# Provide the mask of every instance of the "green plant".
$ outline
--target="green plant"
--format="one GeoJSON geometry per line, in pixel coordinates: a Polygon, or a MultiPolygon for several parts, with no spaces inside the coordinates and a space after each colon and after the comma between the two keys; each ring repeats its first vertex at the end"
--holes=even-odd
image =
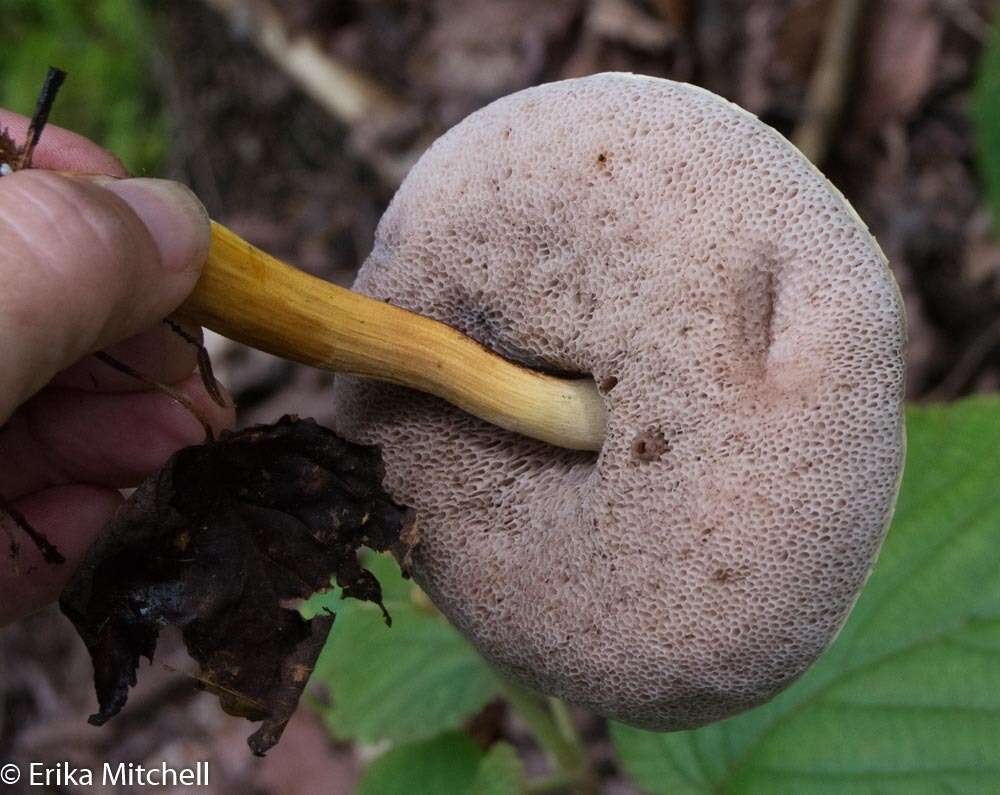
{"type": "Polygon", "coordinates": [[[909,456],[896,516],[873,575],[837,641],[805,676],[771,703],[730,720],[695,731],[669,735],[655,735],[614,725],[615,748],[633,778],[649,793],[750,792],[990,792],[1000,777],[1000,495],[1000,399],[986,396],[943,407],[911,408],[908,415],[909,456]]]}
{"type": "Polygon", "coordinates": [[[993,27],[992,36],[981,58],[971,109],[976,130],[978,162],[993,215],[995,228],[1000,232],[1000,23],[993,27]]]}
{"type": "Polygon", "coordinates": [[[523,773],[511,746],[494,746],[487,754],[456,729],[501,693],[501,682],[463,637],[446,622],[412,583],[403,579],[395,562],[389,556],[377,556],[366,563],[382,583],[385,605],[392,617],[392,628],[386,627],[379,607],[370,603],[342,599],[336,591],[313,598],[303,611],[310,616],[326,608],[337,612],[335,627],[314,672],[314,681],[328,683],[333,698],[331,706],[312,700],[334,737],[369,744],[388,742],[393,746],[371,766],[362,785],[361,793],[426,792],[459,793],[484,791],[471,788],[479,776],[493,781],[491,792],[509,794],[521,792],[523,773]]]}
{"type": "MultiPolygon", "coordinates": [[[[888,792],[987,791],[1000,776],[1000,502],[1000,397],[979,397],[948,406],[909,409],[908,415],[909,458],[897,512],[876,570],[840,636],[815,667],[773,702],[730,720],[690,732],[654,734],[612,724],[611,733],[621,765],[646,793],[768,792],[888,792]]],[[[309,609],[334,608],[339,616],[314,678],[329,687],[332,704],[314,704],[336,737],[390,747],[367,770],[361,793],[515,793],[525,791],[575,791],[585,768],[573,766],[580,745],[544,701],[505,685],[384,556],[371,562],[385,587],[394,627],[385,629],[377,607],[327,594],[310,602],[309,609]],[[483,751],[458,729],[486,703],[503,694],[554,760],[554,778],[525,782],[514,750],[503,742],[483,751]]]]}
{"type": "Polygon", "coordinates": [[[8,0],[2,4],[4,46],[0,50],[0,72],[5,76],[0,85],[0,106],[31,110],[48,64],[61,67],[69,74],[51,118],[52,122],[93,139],[118,155],[131,171],[141,174],[155,171],[167,148],[167,122],[152,84],[149,53],[153,52],[153,38],[146,9],[136,0],[8,0]]]}

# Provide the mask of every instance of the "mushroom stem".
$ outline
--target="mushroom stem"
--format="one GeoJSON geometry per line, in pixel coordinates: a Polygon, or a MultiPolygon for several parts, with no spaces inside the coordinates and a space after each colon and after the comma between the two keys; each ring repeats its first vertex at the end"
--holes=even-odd
{"type": "Polygon", "coordinates": [[[484,420],[512,431],[568,449],[599,450],[605,437],[605,409],[592,379],[561,379],[541,374],[509,362],[447,325],[318,279],[262,252],[220,224],[213,222],[211,250],[196,289],[177,313],[181,318],[204,326],[230,338],[281,357],[333,371],[378,379],[431,393],[484,420]]]}

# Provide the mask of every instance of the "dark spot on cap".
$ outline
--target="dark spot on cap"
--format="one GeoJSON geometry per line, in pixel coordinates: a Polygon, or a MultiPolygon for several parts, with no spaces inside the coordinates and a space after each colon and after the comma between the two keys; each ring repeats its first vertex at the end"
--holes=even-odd
{"type": "Polygon", "coordinates": [[[631,443],[631,451],[633,459],[638,461],[647,462],[658,460],[663,454],[669,450],[669,444],[661,431],[654,429],[649,429],[638,434],[631,443]]]}

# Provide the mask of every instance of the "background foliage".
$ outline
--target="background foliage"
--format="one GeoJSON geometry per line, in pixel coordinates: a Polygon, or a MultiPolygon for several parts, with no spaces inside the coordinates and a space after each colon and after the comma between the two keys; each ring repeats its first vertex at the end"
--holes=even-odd
{"type": "Polygon", "coordinates": [[[616,725],[613,730],[616,749],[635,780],[650,793],[988,792],[1000,781],[1000,499],[1000,399],[983,397],[945,407],[911,408],[908,415],[909,458],[896,515],[876,569],[839,638],[801,680],[769,704],[736,718],[692,732],[656,735],[616,725]]]}
{"type": "Polygon", "coordinates": [[[987,195],[992,207],[995,228],[1000,234],[1000,24],[995,24],[990,41],[981,59],[972,105],[972,116],[976,127],[978,160],[987,195]]]}
{"type": "Polygon", "coordinates": [[[330,686],[334,706],[320,709],[325,722],[335,736],[370,743],[386,740],[398,743],[420,741],[456,727],[500,694],[496,677],[466,640],[451,627],[412,583],[403,579],[395,562],[388,556],[375,556],[367,564],[383,585],[386,608],[392,616],[392,627],[386,626],[377,604],[340,599],[336,593],[316,597],[309,603],[308,614],[327,607],[337,614],[334,631],[313,674],[330,686]]]}
{"type": "MultiPolygon", "coordinates": [[[[814,668],[773,703],[699,732],[657,735],[615,725],[612,736],[619,765],[646,792],[992,792],[1000,779],[1000,399],[977,398],[947,406],[909,409],[910,455],[898,511],[880,561],[842,635],[814,668]]],[[[393,186],[377,184],[363,158],[340,143],[351,137],[287,86],[275,85],[273,65],[228,42],[193,3],[143,4],[137,0],[5,0],[2,4],[0,105],[28,113],[49,63],[69,69],[52,121],[89,135],[120,155],[135,173],[155,172],[171,143],[157,85],[159,35],[152,35],[147,11],[155,5],[191,29],[177,90],[194,104],[186,122],[208,127],[207,146],[187,144],[193,163],[186,176],[259,243],[294,262],[313,256],[317,273],[332,260],[348,263],[351,269],[367,252],[370,229],[393,186]]],[[[313,707],[332,737],[361,747],[372,760],[360,785],[361,793],[519,793],[525,787],[525,744],[516,749],[504,739],[485,748],[465,730],[484,705],[509,694],[501,681],[386,557],[371,561],[386,589],[394,623],[390,630],[374,606],[340,601],[334,593],[312,602],[338,611],[337,624],[316,673],[313,707]]],[[[966,206],[944,189],[916,191],[935,182],[929,163],[958,160],[951,150],[942,150],[956,136],[916,145],[952,117],[938,112],[955,76],[925,80],[920,101],[897,119],[911,137],[908,152],[925,152],[908,167],[919,177],[882,187],[882,205],[854,183],[880,185],[877,171],[852,155],[876,133],[850,125],[859,109],[849,112],[844,139],[855,138],[830,164],[887,247],[898,274],[911,273],[946,345],[928,343],[919,325],[911,322],[911,373],[921,351],[953,352],[975,347],[956,331],[971,313],[955,288],[961,282],[953,267],[972,248],[964,243],[967,225],[954,230],[937,210],[966,206]]],[[[968,108],[975,133],[977,174],[1000,231],[1000,30],[994,27],[970,92],[962,84],[962,111],[968,108]]],[[[638,28],[599,32],[580,25],[581,53],[617,53],[599,66],[645,71],[669,62],[658,54],[638,56],[635,42],[614,40],[638,28]]],[[[423,88],[412,67],[428,60],[398,58],[411,72],[389,73],[395,61],[379,50],[381,61],[360,47],[362,66],[401,90],[415,84],[414,95],[477,102],[460,91],[423,88]]],[[[916,47],[873,48],[889,56],[861,88],[886,88],[898,62],[899,86],[919,85],[928,76],[948,71],[912,68],[916,47]]],[[[739,100],[758,75],[739,61],[726,73],[722,57],[709,58],[692,45],[693,58],[706,57],[698,80],[716,73],[713,88],[739,100]]],[[[256,380],[232,367],[224,373],[245,406],[279,393],[271,364],[256,380]]],[[[959,4],[916,3],[900,35],[941,25],[953,41],[955,24],[939,19],[959,4]]],[[[785,38],[736,43],[745,49],[772,45],[793,54],[796,31],[810,30],[802,18],[782,33],[785,38]]],[[[796,117],[795,94],[776,90],[769,117],[771,124],[796,117]]],[[[441,69],[442,81],[474,72],[476,48],[453,45],[466,70],[441,69]]],[[[29,700],[9,674],[6,702],[16,715],[29,700]]],[[[872,104],[880,116],[906,104],[891,92],[872,104]]],[[[196,710],[168,724],[165,734],[172,744],[196,710]]],[[[259,419],[271,419],[289,407],[264,404],[259,419]]],[[[60,670],[70,652],[45,649],[60,670]]],[[[378,17],[379,43],[393,16],[378,17]]],[[[0,753],[14,722],[0,726],[0,753]]],[[[989,293],[974,282],[967,292],[977,298],[989,293]]],[[[297,388],[286,371],[278,371],[289,392],[297,388]]],[[[35,647],[15,660],[42,659],[35,647]]],[[[505,31],[484,24],[493,42],[505,31]]],[[[738,26],[738,13],[714,27],[738,26]]],[[[438,29],[434,52],[448,48],[438,29]]],[[[56,742],[53,758],[63,758],[64,741],[56,742]]],[[[55,724],[49,712],[33,724],[55,724]]],[[[142,735],[138,720],[126,734],[142,735]]]]}
{"type": "MultiPolygon", "coordinates": [[[[731,720],[691,732],[655,734],[616,725],[611,732],[618,755],[637,783],[649,793],[742,793],[986,791],[1000,778],[1000,503],[1000,398],[981,396],[948,406],[914,407],[908,411],[908,463],[895,518],[875,572],[840,636],[812,670],[772,703],[731,720]]],[[[363,742],[389,742],[391,749],[369,768],[363,792],[467,792],[476,771],[491,759],[454,730],[499,692],[496,676],[457,633],[436,614],[416,587],[400,578],[394,563],[384,557],[371,561],[386,590],[394,627],[386,629],[376,606],[323,597],[312,602],[338,611],[334,631],[315,674],[330,689],[332,705],[318,707],[335,735],[363,742]]],[[[515,759],[491,760],[518,789],[515,759]]]]}
{"type": "Polygon", "coordinates": [[[69,76],[60,94],[51,118],[54,123],[86,135],[117,154],[134,174],[154,173],[167,148],[167,122],[157,100],[151,73],[155,41],[145,9],[137,0],[5,0],[0,6],[4,45],[0,47],[0,106],[30,114],[49,64],[66,70],[69,76]]]}
{"type": "Polygon", "coordinates": [[[386,556],[373,556],[366,564],[382,583],[385,605],[392,617],[392,627],[386,626],[379,608],[371,603],[340,599],[337,590],[313,598],[302,611],[309,616],[328,608],[336,613],[335,627],[314,672],[314,682],[324,683],[331,693],[327,704],[313,702],[333,736],[365,743],[390,742],[390,749],[371,766],[362,782],[361,793],[459,793],[486,792],[512,795],[521,791],[522,771],[514,749],[502,742],[485,752],[457,729],[500,693],[497,677],[467,641],[443,619],[417,587],[402,577],[395,562],[386,556]]]}

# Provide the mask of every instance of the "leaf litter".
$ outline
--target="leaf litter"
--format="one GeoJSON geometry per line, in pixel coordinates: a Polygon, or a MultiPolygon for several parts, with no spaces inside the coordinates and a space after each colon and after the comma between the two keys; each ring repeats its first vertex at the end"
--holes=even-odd
{"type": "Polygon", "coordinates": [[[141,656],[152,662],[160,629],[169,625],[180,627],[188,653],[199,664],[198,685],[217,695],[224,712],[263,723],[247,742],[257,756],[274,747],[294,711],[334,621],[333,613],[305,619],[292,604],[330,586],[332,577],[345,596],[377,603],[390,624],[377,579],[358,562],[360,547],[404,555],[414,513],[394,502],[381,486],[383,474],[380,450],[350,443],[313,421],[287,416],[275,423],[222,434],[218,440],[181,450],[138,488],[91,548],[61,596],[60,605],[84,641],[92,659],[99,709],[89,721],[101,725],[121,711],[136,680],[141,656]]]}

